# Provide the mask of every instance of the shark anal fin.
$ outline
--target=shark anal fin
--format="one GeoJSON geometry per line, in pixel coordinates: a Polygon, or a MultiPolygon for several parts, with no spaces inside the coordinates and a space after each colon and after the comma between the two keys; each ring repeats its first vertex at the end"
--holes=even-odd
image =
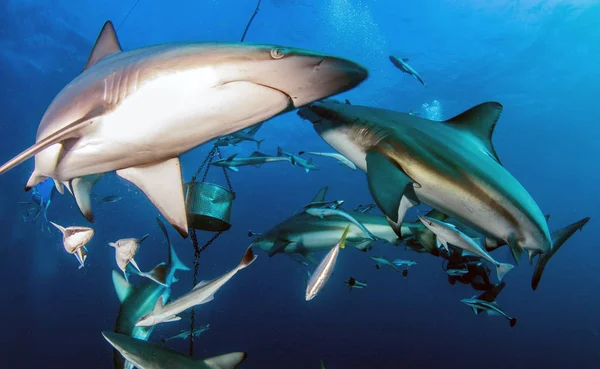
{"type": "Polygon", "coordinates": [[[84,71],[95,64],[102,59],[109,56],[122,51],[113,25],[111,21],[106,21],[100,33],[84,68],[84,71]]]}
{"type": "Polygon", "coordinates": [[[73,179],[71,183],[72,188],[74,197],[79,208],[84,217],[89,221],[93,223],[94,222],[94,218],[91,206],[90,192],[93,187],[104,174],[95,174],[73,179]]]}
{"type": "Polygon", "coordinates": [[[188,234],[188,229],[181,174],[180,164],[178,158],[172,158],[163,162],[118,170],[117,175],[131,182],[141,189],[152,202],[183,237],[186,238],[188,234]]]}
{"type": "MultiPolygon", "coordinates": [[[[26,160],[49,147],[62,141],[67,139],[76,137],[76,132],[94,122],[94,120],[105,113],[105,109],[104,106],[99,106],[94,109],[79,119],[78,119],[46,137],[24,151],[0,167],[0,174],[5,172],[24,162],[26,160]]],[[[28,186],[24,189],[29,190],[29,182],[28,186]]]]}
{"type": "Polygon", "coordinates": [[[469,133],[480,142],[490,156],[500,164],[501,163],[493,146],[491,140],[495,126],[502,112],[503,108],[501,104],[496,102],[487,102],[478,105],[452,118],[445,121],[445,123],[453,126],[458,129],[462,130],[469,133]]]}
{"type": "Polygon", "coordinates": [[[383,154],[376,150],[369,150],[366,156],[368,183],[371,194],[378,206],[389,219],[397,225],[401,224],[407,209],[418,203],[413,187],[414,182],[395,164],[391,161],[383,154]]]}

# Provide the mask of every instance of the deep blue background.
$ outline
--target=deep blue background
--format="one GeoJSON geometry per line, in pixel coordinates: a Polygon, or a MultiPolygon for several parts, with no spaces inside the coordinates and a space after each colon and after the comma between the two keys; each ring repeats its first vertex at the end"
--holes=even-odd
{"type": "MultiPolygon", "coordinates": [[[[326,290],[308,304],[304,300],[306,270],[285,256],[268,257],[262,252],[254,265],[240,273],[209,304],[197,309],[199,324],[211,323],[211,330],[197,340],[196,358],[240,350],[250,353],[242,368],[317,368],[322,357],[330,368],[415,368],[484,365],[488,368],[596,368],[600,355],[599,253],[597,244],[598,190],[600,59],[600,7],[589,1],[447,1],[265,0],[245,41],[304,47],[354,59],[368,67],[372,75],[361,87],[339,97],[356,103],[407,111],[438,99],[446,118],[483,101],[500,101],[505,107],[493,140],[503,164],[528,189],[545,213],[550,213],[552,231],[586,216],[593,217],[582,233],[578,231],[550,263],[536,293],[530,290],[531,267],[524,262],[505,277],[508,285],[497,301],[520,322],[511,330],[504,319],[474,315],[459,299],[475,294],[468,286],[449,286],[437,258],[404,252],[402,248],[379,246],[371,254],[417,260],[407,279],[387,269],[377,271],[366,255],[352,249],[342,253],[326,290]],[[426,81],[427,88],[394,68],[386,58],[390,54],[408,58],[426,81]],[[368,289],[349,293],[342,282],[350,275],[369,282],[368,289]]],[[[118,307],[109,272],[116,267],[109,241],[151,233],[136,260],[145,270],[166,258],[166,247],[154,219],[159,213],[136,188],[111,174],[102,180],[94,191],[100,194],[124,196],[120,203],[95,206],[96,230],[85,269],[78,270],[74,257],[65,253],[58,232],[42,233],[37,226],[22,221],[18,202],[30,200],[22,189],[34,165],[31,160],[0,177],[0,269],[2,277],[0,368],[59,367],[112,368],[111,348],[99,331],[113,328],[118,307]]],[[[103,22],[112,19],[124,50],[169,41],[238,41],[255,4],[253,0],[173,1],[142,0],[124,24],[120,26],[134,1],[3,1],[0,7],[0,159],[2,163],[33,143],[37,126],[52,98],[81,71],[103,22]]],[[[232,229],[202,255],[199,279],[212,279],[236,265],[248,243],[246,230],[265,231],[303,206],[322,185],[330,185],[329,199],[344,199],[350,206],[371,202],[364,173],[351,171],[325,158],[314,158],[321,170],[308,173],[284,163],[244,168],[230,176],[238,196],[234,206],[232,229]]],[[[268,122],[259,132],[264,152],[274,153],[278,144],[288,151],[330,149],[305,121],[290,113],[268,122]]],[[[70,195],[57,196],[48,213],[51,220],[63,225],[87,225],[70,195]]],[[[209,144],[182,156],[185,179],[189,179],[208,150],[209,144]]],[[[193,252],[189,240],[183,240],[169,227],[178,254],[191,266],[193,252]]],[[[152,336],[154,340],[185,328],[185,322],[161,325],[152,336]]],[[[172,288],[175,297],[191,289],[191,272],[172,288]]],[[[171,341],[171,348],[187,353],[187,342],[171,341]]],[[[254,143],[245,143],[238,148],[244,154],[255,150],[254,143]]],[[[220,171],[212,169],[208,178],[222,184],[220,171]]],[[[493,254],[499,259],[510,261],[506,249],[493,254]]],[[[224,148],[225,156],[238,149],[224,148]]]]}

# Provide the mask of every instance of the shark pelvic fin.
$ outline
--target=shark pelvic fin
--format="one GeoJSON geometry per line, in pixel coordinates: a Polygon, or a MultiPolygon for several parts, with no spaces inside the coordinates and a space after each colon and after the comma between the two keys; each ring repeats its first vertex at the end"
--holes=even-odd
{"type": "Polygon", "coordinates": [[[84,217],[89,221],[93,223],[94,222],[94,218],[91,205],[90,192],[93,187],[104,174],[93,174],[95,175],[90,175],[73,179],[71,182],[74,197],[79,208],[84,217]]]}
{"type": "Polygon", "coordinates": [[[395,164],[391,161],[383,154],[376,150],[369,150],[366,156],[368,183],[371,194],[378,206],[389,219],[393,223],[397,226],[394,230],[398,233],[406,211],[411,207],[419,204],[413,188],[414,182],[395,164]]]}
{"type": "Polygon", "coordinates": [[[245,352],[233,352],[202,360],[197,360],[204,363],[208,368],[223,369],[235,369],[246,359],[247,355],[245,352]]]}
{"type": "Polygon", "coordinates": [[[494,129],[503,109],[502,104],[495,102],[487,102],[478,105],[452,118],[445,121],[445,123],[463,131],[469,133],[481,143],[483,147],[490,156],[500,164],[501,164],[494,147],[491,141],[494,129]]]}
{"type": "Polygon", "coordinates": [[[102,59],[109,56],[122,51],[113,25],[111,21],[106,21],[102,29],[101,30],[83,71],[94,65],[102,59]]]}
{"type": "Polygon", "coordinates": [[[515,237],[512,235],[508,238],[507,242],[511,251],[513,257],[517,266],[519,265],[519,261],[523,252],[523,249],[519,246],[517,241],[515,237]]]}
{"type": "Polygon", "coordinates": [[[277,253],[283,252],[286,247],[291,243],[291,241],[278,238],[268,252],[269,257],[271,257],[277,253]]]}
{"type": "MultiPolygon", "coordinates": [[[[105,112],[103,105],[94,109],[87,114],[46,137],[24,151],[0,167],[0,174],[1,174],[11,169],[37,154],[53,145],[61,142],[67,139],[76,137],[76,132],[80,130],[81,128],[89,126],[97,118],[105,112]]],[[[36,182],[31,180],[30,180],[25,189],[26,191],[30,189],[30,184],[36,182]]]]}
{"type": "Polygon", "coordinates": [[[141,189],[152,202],[174,227],[179,232],[182,237],[187,238],[188,234],[188,229],[180,165],[179,158],[173,158],[162,162],[117,170],[116,173],[121,177],[131,182],[141,189]]]}

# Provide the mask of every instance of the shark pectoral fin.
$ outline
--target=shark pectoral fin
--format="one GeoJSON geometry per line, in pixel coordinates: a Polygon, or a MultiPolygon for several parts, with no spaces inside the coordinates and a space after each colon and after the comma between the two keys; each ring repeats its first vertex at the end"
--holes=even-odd
{"type": "Polygon", "coordinates": [[[471,135],[480,143],[489,156],[501,164],[491,140],[495,126],[501,114],[503,109],[502,105],[496,102],[487,102],[478,105],[444,122],[445,123],[463,131],[471,135]]]}
{"type": "Polygon", "coordinates": [[[347,246],[356,248],[361,251],[365,252],[371,249],[371,246],[374,241],[369,239],[364,239],[366,240],[354,241],[346,241],[347,246]]]}
{"type": "Polygon", "coordinates": [[[269,257],[271,257],[277,253],[283,252],[286,247],[292,243],[288,240],[280,239],[277,239],[271,248],[268,252],[269,257]]]}
{"type": "Polygon", "coordinates": [[[57,190],[61,195],[64,194],[64,183],[61,182],[56,179],[53,178],[54,183],[57,190]]]}
{"type": "MultiPolygon", "coordinates": [[[[0,174],[5,172],[22,163],[31,157],[55,144],[59,143],[67,139],[77,137],[77,132],[83,128],[88,126],[105,113],[105,109],[103,105],[94,109],[79,119],[78,119],[46,137],[24,151],[0,167],[0,174]]],[[[30,179],[30,181],[24,190],[29,190],[31,184],[36,181],[30,179]]],[[[40,176],[38,174],[35,179],[39,180],[40,176]]]]}
{"type": "Polygon", "coordinates": [[[476,315],[480,314],[479,313],[479,309],[475,308],[477,307],[472,307],[473,313],[476,315]]]}
{"type": "Polygon", "coordinates": [[[181,320],[181,317],[174,315],[170,315],[172,316],[164,317],[166,318],[162,319],[162,322],[172,322],[181,320]]]}
{"type": "Polygon", "coordinates": [[[113,25],[111,21],[107,21],[102,28],[86,64],[83,70],[84,71],[95,64],[102,59],[106,57],[122,51],[113,25]]]}
{"type": "MultiPolygon", "coordinates": [[[[149,279],[161,285],[168,287],[167,280],[167,268],[164,263],[161,263],[158,265],[149,272],[145,273],[140,271],[139,275],[149,279]]],[[[135,264],[135,268],[140,269],[135,264]]],[[[131,261],[133,262],[133,258],[131,261]]]]}
{"type": "Polygon", "coordinates": [[[511,251],[513,257],[517,266],[519,265],[519,261],[523,252],[523,249],[518,245],[518,241],[514,235],[510,235],[512,236],[509,236],[507,242],[511,251]]]}
{"type": "Polygon", "coordinates": [[[121,303],[134,291],[135,287],[128,283],[125,279],[120,273],[113,269],[112,276],[113,284],[118,298],[121,303]]]}
{"type": "Polygon", "coordinates": [[[531,286],[533,290],[537,289],[546,265],[553,256],[570,237],[578,230],[582,230],[583,226],[591,219],[587,217],[552,233],[552,248],[549,253],[541,254],[536,264],[532,277],[531,286]]]}
{"type": "Polygon", "coordinates": [[[247,355],[245,352],[234,352],[232,353],[224,354],[222,355],[198,361],[201,362],[211,369],[234,369],[237,367],[246,359],[247,355]]]}
{"type": "Polygon", "coordinates": [[[94,218],[91,206],[90,192],[93,187],[104,174],[93,174],[95,175],[90,175],[73,179],[71,183],[73,191],[73,195],[80,210],[83,216],[89,221],[93,223],[94,222],[94,218]]]}
{"type": "Polygon", "coordinates": [[[141,189],[151,201],[175,228],[179,232],[182,237],[187,238],[188,234],[188,229],[181,173],[179,158],[173,158],[163,162],[118,170],[117,175],[131,182],[141,189]]]}
{"type": "Polygon", "coordinates": [[[235,172],[239,172],[239,168],[238,168],[234,166],[227,166],[227,170],[228,169],[235,172]]]}
{"type": "Polygon", "coordinates": [[[414,182],[395,164],[379,151],[375,150],[369,150],[366,155],[368,183],[371,194],[378,206],[389,219],[395,224],[399,226],[402,221],[407,209],[419,203],[418,202],[413,187],[414,182]]]}

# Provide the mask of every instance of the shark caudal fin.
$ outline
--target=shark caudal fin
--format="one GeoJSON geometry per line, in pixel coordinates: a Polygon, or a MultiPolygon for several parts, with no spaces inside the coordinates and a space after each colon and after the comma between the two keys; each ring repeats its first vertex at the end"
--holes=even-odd
{"type": "Polygon", "coordinates": [[[509,321],[510,327],[514,327],[516,325],[517,321],[517,319],[515,318],[511,318],[509,321]]]}
{"type": "Polygon", "coordinates": [[[258,257],[253,252],[251,247],[248,247],[240,263],[237,268],[239,270],[243,269],[249,266],[258,257]]]}
{"type": "Polygon", "coordinates": [[[234,369],[238,367],[247,357],[247,353],[243,352],[233,352],[202,360],[196,360],[203,363],[204,365],[200,367],[205,367],[217,369],[234,369]]]}
{"type": "Polygon", "coordinates": [[[261,143],[265,141],[265,139],[260,139],[262,140],[257,140],[256,143],[257,147],[257,151],[260,151],[261,143]]]}
{"type": "Polygon", "coordinates": [[[541,254],[536,264],[533,274],[531,284],[532,289],[536,291],[547,263],[556,253],[567,240],[578,230],[582,230],[584,225],[591,219],[587,217],[582,219],[559,230],[552,233],[552,248],[550,252],[545,254],[541,254]]]}
{"type": "Polygon", "coordinates": [[[514,268],[514,265],[506,263],[500,263],[496,265],[497,276],[500,282],[501,280],[502,282],[503,277],[512,269],[514,268]]]}

